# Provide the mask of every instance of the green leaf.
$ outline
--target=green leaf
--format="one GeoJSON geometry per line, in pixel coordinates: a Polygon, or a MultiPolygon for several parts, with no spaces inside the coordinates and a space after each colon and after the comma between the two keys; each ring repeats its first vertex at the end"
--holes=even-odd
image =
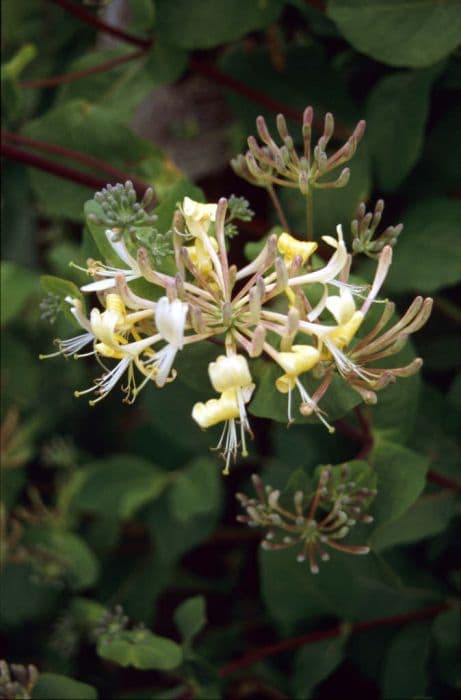
{"type": "Polygon", "coordinates": [[[116,663],[124,667],[131,666],[135,668],[145,670],[152,669],[168,671],[178,667],[182,660],[182,648],[170,639],[152,634],[149,630],[139,629],[124,632],[114,639],[104,636],[99,641],[97,647],[97,654],[105,659],[116,663]]]}
{"type": "Polygon", "coordinates": [[[436,4],[431,0],[378,0],[374,2],[365,3],[361,0],[327,0],[327,16],[334,21],[345,38],[352,44],[355,49],[379,61],[395,66],[422,67],[431,65],[449,54],[461,42],[461,17],[458,3],[450,0],[440,0],[436,4]]]}
{"type": "Polygon", "coordinates": [[[77,700],[95,700],[99,697],[95,688],[85,683],[80,682],[68,677],[52,673],[40,673],[37,683],[32,692],[32,700],[77,700]]]}
{"type": "MultiPolygon", "coordinates": [[[[63,577],[73,590],[79,590],[92,586],[99,577],[99,563],[95,555],[89,548],[83,539],[72,533],[47,526],[35,526],[27,531],[23,540],[24,544],[40,551],[44,551],[50,559],[50,565],[57,568],[58,577],[63,577]]],[[[47,567],[46,560],[43,566],[47,567]]]]}
{"type": "Polygon", "coordinates": [[[28,622],[38,620],[49,615],[57,603],[59,595],[57,590],[34,581],[32,569],[28,565],[9,563],[0,570],[0,587],[2,594],[2,599],[9,602],[1,605],[1,624],[2,628],[21,626],[28,622]]]}
{"type": "Polygon", "coordinates": [[[176,82],[181,76],[187,67],[188,57],[188,53],[181,49],[163,42],[161,36],[157,36],[155,42],[145,66],[146,71],[151,79],[150,84],[151,89],[157,85],[172,83],[176,82]]]}
{"type": "Polygon", "coordinates": [[[189,644],[194,637],[198,634],[207,622],[205,597],[201,596],[196,596],[187,599],[174,611],[174,621],[180,633],[184,643],[189,644]]]}
{"type": "Polygon", "coordinates": [[[215,511],[220,501],[221,493],[221,476],[216,464],[212,460],[205,458],[198,458],[185,469],[175,473],[173,482],[168,495],[172,513],[177,520],[186,522],[192,518],[215,511]]]}
{"type": "Polygon", "coordinates": [[[158,498],[168,482],[168,475],[162,472],[145,460],[129,455],[117,455],[85,465],[79,473],[80,487],[72,499],[72,506],[80,510],[86,510],[123,519],[129,518],[142,506],[158,498]]]}
{"type": "Polygon", "coordinates": [[[405,512],[403,516],[380,527],[371,539],[371,545],[377,552],[396,545],[409,544],[435,535],[444,531],[451,519],[455,515],[456,496],[453,492],[444,491],[423,496],[405,512]]]}
{"type": "Polygon", "coordinates": [[[282,551],[270,551],[260,550],[259,559],[262,595],[266,606],[284,634],[289,634],[303,622],[319,616],[334,615],[346,621],[371,619],[381,615],[392,615],[410,611],[434,603],[434,593],[428,590],[403,587],[395,572],[381,559],[372,553],[365,556],[358,556],[330,550],[331,560],[320,564],[320,572],[315,575],[311,574],[308,564],[296,561],[297,549],[293,547],[282,551]]]}
{"type": "Polygon", "coordinates": [[[461,665],[459,657],[459,651],[461,640],[459,621],[459,609],[453,607],[439,615],[435,620],[433,626],[433,635],[436,647],[435,649],[439,670],[444,680],[453,687],[459,688],[461,684],[461,665]]]}
{"type": "Polygon", "coordinates": [[[434,80],[440,72],[441,66],[429,69],[392,74],[381,79],[371,92],[367,105],[367,123],[368,141],[373,159],[379,188],[385,191],[392,191],[398,188],[418,160],[422,149],[425,128],[428,115],[430,90],[434,80]]]}
{"type": "Polygon", "coordinates": [[[395,636],[390,646],[385,663],[381,686],[384,698],[413,698],[426,696],[428,682],[427,673],[427,664],[429,649],[429,640],[431,625],[431,621],[421,621],[405,625],[395,636]]]}
{"type": "Polygon", "coordinates": [[[461,280],[461,247],[459,243],[460,235],[461,203],[453,199],[440,197],[426,199],[413,205],[402,217],[405,227],[399,241],[394,261],[387,282],[388,288],[394,292],[412,291],[416,290],[425,293],[432,293],[441,288],[453,285],[461,280]]]}
{"type": "Polygon", "coordinates": [[[372,507],[372,511],[376,527],[395,520],[400,516],[414,503],[425,487],[425,477],[429,462],[427,458],[407,448],[383,439],[378,436],[374,449],[370,456],[370,461],[378,476],[377,487],[378,493],[372,507]]]}
{"type": "Polygon", "coordinates": [[[1,292],[1,324],[3,325],[13,320],[18,317],[28,299],[38,291],[38,280],[36,275],[33,271],[8,261],[2,261],[0,270],[1,292]]]}
{"type": "Polygon", "coordinates": [[[40,278],[40,282],[43,289],[50,294],[59,299],[59,308],[66,318],[75,326],[81,328],[70,310],[70,306],[66,299],[68,297],[74,298],[82,300],[82,295],[77,285],[72,282],[71,281],[50,275],[42,275],[40,278]]]}
{"type": "MultiPolygon", "coordinates": [[[[163,157],[160,151],[151,143],[141,138],[108,109],[81,99],[73,99],[50,110],[40,117],[28,123],[23,132],[29,137],[75,150],[134,175],[142,173],[144,166],[154,161],[162,171],[163,165],[163,157]]],[[[32,186],[39,202],[40,208],[48,215],[62,219],[63,216],[80,221],[83,215],[83,206],[93,188],[77,185],[72,182],[32,168],[29,172],[32,186]]],[[[63,161],[61,156],[57,162],[63,161]]]]}
{"type": "Polygon", "coordinates": [[[253,30],[266,28],[277,20],[284,3],[280,0],[265,0],[265,2],[247,2],[247,0],[234,0],[231,6],[226,0],[196,0],[193,4],[186,0],[177,0],[173,3],[168,0],[156,0],[156,31],[165,43],[188,49],[209,48],[228,42],[233,41],[253,30]]]}
{"type": "Polygon", "coordinates": [[[325,679],[340,665],[344,658],[344,649],[347,637],[341,636],[336,638],[322,641],[306,646],[298,651],[295,656],[294,663],[294,674],[292,680],[292,688],[293,696],[301,700],[311,698],[313,690],[319,683],[325,679]]]}

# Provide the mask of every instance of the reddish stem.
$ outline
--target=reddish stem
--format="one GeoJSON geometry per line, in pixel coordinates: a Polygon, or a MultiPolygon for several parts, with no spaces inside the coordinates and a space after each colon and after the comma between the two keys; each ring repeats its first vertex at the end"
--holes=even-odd
{"type": "Polygon", "coordinates": [[[455,479],[446,476],[430,468],[427,473],[427,480],[432,482],[442,487],[461,492],[461,482],[455,479]]]}
{"type": "Polygon", "coordinates": [[[101,20],[90,12],[71,0],[50,0],[55,4],[61,7],[71,14],[87,24],[99,30],[116,37],[126,42],[140,47],[145,49],[150,47],[152,43],[152,39],[144,38],[139,37],[107,23],[101,20]]]}
{"type": "MultiPolygon", "coordinates": [[[[1,154],[10,159],[25,163],[27,165],[87,187],[93,190],[99,190],[103,188],[107,185],[107,179],[103,179],[87,173],[85,173],[26,151],[9,144],[1,143],[1,154]]],[[[142,197],[148,186],[137,182],[132,182],[138,196],[142,197]]],[[[111,178],[113,182],[117,178],[111,178]]]]}
{"type": "MultiPolygon", "coordinates": [[[[68,148],[34,139],[18,134],[2,130],[1,135],[2,139],[23,145],[28,146],[32,149],[54,154],[62,157],[66,159],[78,162],[101,171],[124,182],[128,179],[134,180],[131,176],[117,168],[95,158],[87,154],[68,148]]],[[[147,186],[138,181],[137,183],[140,191],[147,186]]]]}
{"type": "MultiPolygon", "coordinates": [[[[218,672],[221,677],[226,677],[260,660],[287,650],[296,648],[327,639],[338,637],[345,633],[345,625],[337,625],[333,627],[316,631],[259,648],[220,668],[218,672]]],[[[363,621],[351,624],[347,629],[352,633],[362,632],[374,628],[391,625],[396,625],[418,620],[431,618],[452,607],[447,603],[437,605],[403,614],[363,621]]]]}
{"type": "Polygon", "coordinates": [[[19,83],[21,88],[34,88],[51,87],[75,81],[86,77],[90,75],[108,71],[117,66],[128,62],[145,55],[145,50],[141,49],[112,59],[91,67],[41,79],[24,80],[19,83]]]}

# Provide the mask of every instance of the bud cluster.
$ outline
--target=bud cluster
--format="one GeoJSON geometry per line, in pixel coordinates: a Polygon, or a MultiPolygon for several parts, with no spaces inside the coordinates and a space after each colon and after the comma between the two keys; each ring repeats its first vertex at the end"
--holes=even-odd
{"type": "Polygon", "coordinates": [[[342,541],[357,523],[370,524],[374,519],[365,512],[376,495],[376,489],[361,486],[352,478],[348,465],[344,464],[339,467],[323,466],[319,472],[317,486],[313,492],[296,490],[290,502],[279,490],[263,484],[261,478],[255,474],[252,478],[257,498],[249,498],[244,494],[238,492],[237,497],[247,514],[237,516],[237,520],[250,526],[267,529],[267,533],[261,543],[263,549],[272,551],[293,548],[298,549],[297,561],[301,563],[308,559],[311,573],[315,574],[319,572],[318,560],[329,561],[328,548],[352,554],[365,554],[369,552],[369,547],[346,544],[342,541]]]}
{"type": "Polygon", "coordinates": [[[372,240],[381,221],[384,208],[384,202],[381,198],[376,204],[373,212],[366,212],[366,206],[363,201],[359,206],[355,218],[351,223],[351,232],[353,237],[352,244],[352,254],[363,253],[372,258],[377,258],[386,245],[394,247],[403,228],[403,224],[388,227],[377,237],[372,240]]]}
{"type": "Polygon", "coordinates": [[[260,145],[254,136],[248,137],[248,152],[232,160],[231,164],[235,172],[249,182],[257,186],[268,187],[275,185],[297,188],[304,194],[308,194],[311,188],[328,189],[345,187],[351,174],[349,168],[343,168],[334,181],[325,181],[320,179],[332,172],[352,158],[365,130],[365,122],[360,121],[345,144],[331,155],[327,155],[326,149],[334,133],[334,116],[330,113],[325,114],[323,134],[312,149],[312,127],[314,116],[313,107],[307,107],[303,115],[302,134],[304,150],[302,156],[297,153],[293,138],[290,134],[283,114],[277,115],[276,126],[282,145],[277,145],[268,128],[263,116],[258,117],[256,123],[258,135],[264,145],[260,145]]]}
{"type": "Polygon", "coordinates": [[[147,213],[146,208],[152,203],[154,196],[153,188],[148,188],[145,193],[141,202],[138,204],[135,190],[131,181],[128,181],[123,184],[120,183],[114,186],[108,184],[106,188],[95,194],[95,201],[100,205],[102,212],[101,216],[90,215],[92,222],[96,224],[124,231],[139,227],[152,226],[158,218],[154,213],[147,213]]]}

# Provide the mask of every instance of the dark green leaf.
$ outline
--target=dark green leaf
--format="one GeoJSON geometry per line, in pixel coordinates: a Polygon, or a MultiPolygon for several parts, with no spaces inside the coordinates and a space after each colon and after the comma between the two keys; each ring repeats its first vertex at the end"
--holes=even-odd
{"type": "Polygon", "coordinates": [[[427,663],[429,648],[429,638],[431,626],[430,620],[406,624],[395,636],[390,646],[385,663],[382,681],[382,692],[384,698],[406,698],[425,697],[427,689],[427,663]]]}
{"type": "Polygon", "coordinates": [[[435,620],[433,626],[433,634],[436,646],[436,653],[439,669],[444,680],[450,685],[459,689],[461,682],[461,665],[459,657],[459,651],[461,640],[459,621],[459,609],[453,607],[439,615],[435,620]]]}
{"type": "Polygon", "coordinates": [[[72,533],[45,526],[36,526],[27,531],[23,542],[34,551],[45,553],[44,566],[46,575],[48,563],[56,570],[60,580],[64,579],[74,590],[80,590],[92,586],[99,576],[99,562],[84,540],[72,533]]]}
{"type": "Polygon", "coordinates": [[[426,471],[429,463],[426,457],[400,445],[392,443],[378,437],[373,451],[370,457],[370,461],[377,473],[378,478],[377,485],[378,494],[372,507],[372,512],[377,526],[395,520],[405,512],[416,500],[424,488],[426,471]]]}
{"type": "Polygon", "coordinates": [[[441,65],[430,69],[393,74],[385,77],[375,86],[368,99],[367,110],[368,140],[373,159],[379,187],[386,192],[396,190],[416,163],[422,150],[424,133],[429,107],[430,90],[434,80],[440,72],[441,65]]]}
{"type": "Polygon", "coordinates": [[[343,636],[328,640],[321,641],[304,647],[296,653],[294,661],[294,673],[292,681],[292,688],[293,696],[300,700],[307,699],[312,697],[312,693],[316,685],[326,678],[337,668],[344,658],[344,648],[346,641],[346,637],[343,636]]]}
{"type": "Polygon", "coordinates": [[[391,268],[387,284],[393,292],[411,291],[415,290],[426,293],[434,292],[443,287],[454,285],[461,279],[461,249],[460,242],[461,202],[447,198],[430,198],[419,202],[411,207],[402,217],[405,227],[398,244],[394,262],[391,268]]]}
{"type": "Polygon", "coordinates": [[[204,596],[196,596],[187,599],[175,610],[174,617],[175,623],[181,634],[183,640],[187,645],[198,634],[207,622],[206,613],[206,606],[204,596]]]}
{"type": "Polygon", "coordinates": [[[98,694],[94,687],[68,677],[52,673],[40,673],[38,681],[33,690],[32,695],[32,700],[77,700],[97,700],[98,694]]]}
{"type": "Polygon", "coordinates": [[[169,494],[169,501],[172,513],[177,520],[186,522],[194,517],[214,512],[220,502],[221,490],[221,477],[218,466],[212,460],[205,458],[198,458],[184,470],[176,472],[169,494]]]}
{"type": "Polygon", "coordinates": [[[277,20],[283,6],[282,0],[267,0],[263,3],[257,2],[249,3],[245,0],[235,0],[231,6],[226,0],[197,0],[193,4],[186,0],[176,0],[173,4],[168,0],[156,0],[156,31],[165,43],[188,49],[209,48],[234,40],[253,30],[265,28],[277,20]]]}
{"type": "Polygon", "coordinates": [[[431,537],[445,530],[455,511],[456,495],[452,492],[445,491],[423,496],[405,512],[403,516],[379,528],[371,538],[371,546],[378,551],[397,545],[407,544],[431,537]]]}
{"type": "Polygon", "coordinates": [[[38,279],[33,271],[8,261],[3,261],[1,264],[0,276],[1,282],[1,321],[2,325],[16,318],[20,313],[28,299],[38,291],[38,279]]]}
{"type": "Polygon", "coordinates": [[[436,4],[431,0],[408,0],[404,3],[399,0],[382,0],[366,3],[361,0],[329,0],[327,4],[327,14],[336,24],[345,37],[357,50],[385,63],[396,66],[421,67],[431,65],[450,53],[461,42],[461,17],[458,3],[447,0],[441,0],[436,4]]]}
{"type": "Polygon", "coordinates": [[[129,455],[118,455],[86,465],[78,474],[79,487],[72,500],[73,507],[82,510],[86,510],[123,519],[129,518],[142,506],[156,499],[161,493],[168,482],[168,476],[146,461],[137,457],[129,455]]]}

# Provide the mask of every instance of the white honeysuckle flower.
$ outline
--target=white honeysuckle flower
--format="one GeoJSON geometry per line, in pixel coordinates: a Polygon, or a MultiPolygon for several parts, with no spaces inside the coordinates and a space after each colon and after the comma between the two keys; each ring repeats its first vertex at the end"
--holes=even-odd
{"type": "Polygon", "coordinates": [[[128,269],[98,264],[91,273],[103,278],[91,283],[82,286],[80,291],[89,292],[103,291],[112,288],[116,286],[116,277],[121,275],[125,278],[126,282],[130,282],[141,277],[142,275],[137,262],[134,257],[130,254],[122,238],[119,238],[117,232],[109,228],[105,232],[106,237],[112,248],[122,262],[126,264],[128,269]]]}
{"type": "Polygon", "coordinates": [[[243,355],[237,354],[228,356],[222,355],[217,358],[215,362],[210,363],[208,369],[210,380],[214,388],[219,394],[229,389],[239,389],[252,385],[252,379],[246,358],[243,355]]]}
{"type": "Polygon", "coordinates": [[[341,225],[337,225],[338,241],[330,236],[323,236],[322,238],[327,244],[336,249],[334,253],[327,264],[321,269],[291,278],[288,281],[289,286],[317,283],[327,284],[336,278],[341,272],[348,261],[348,255],[346,245],[345,246],[341,225]]]}
{"type": "Polygon", "coordinates": [[[194,237],[199,238],[204,234],[207,234],[211,223],[216,220],[217,204],[205,204],[197,202],[186,196],[183,201],[182,210],[187,227],[189,231],[194,237]]]}
{"type": "Polygon", "coordinates": [[[167,380],[177,352],[183,348],[185,323],[188,310],[188,304],[177,299],[171,301],[166,297],[161,297],[157,303],[155,313],[155,321],[158,332],[163,339],[167,341],[167,345],[157,352],[152,364],[157,370],[155,377],[156,386],[163,387],[167,380]]]}
{"type": "Polygon", "coordinates": [[[326,307],[334,317],[338,324],[343,324],[350,320],[356,310],[356,307],[352,293],[347,288],[341,288],[339,296],[332,295],[327,297],[325,304],[326,307]]]}
{"type": "MultiPolygon", "coordinates": [[[[82,303],[79,299],[68,296],[64,300],[71,305],[70,311],[79,324],[86,332],[73,337],[62,340],[57,338],[54,342],[60,349],[56,352],[44,355],[40,354],[39,359],[48,359],[62,355],[65,357],[82,357],[79,354],[82,349],[95,340],[95,336],[92,331],[91,326],[84,313],[82,303]]],[[[94,354],[94,350],[84,355],[85,356],[94,354]]]]}

